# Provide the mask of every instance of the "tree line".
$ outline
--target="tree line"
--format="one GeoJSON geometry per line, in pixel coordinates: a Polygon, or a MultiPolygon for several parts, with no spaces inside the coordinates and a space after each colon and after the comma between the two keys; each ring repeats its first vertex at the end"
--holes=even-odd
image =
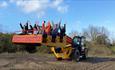
{"type": "MultiPolygon", "coordinates": [[[[82,35],[86,37],[86,46],[91,47],[89,48],[94,47],[103,47],[101,46],[110,48],[112,47],[115,47],[115,41],[114,39],[111,43],[111,40],[109,38],[109,31],[104,27],[90,26],[89,27],[83,30],[81,34],[82,35]]],[[[2,33],[1,31],[0,36],[0,52],[13,52],[20,51],[24,51],[26,46],[22,45],[18,45],[12,44],[12,41],[11,41],[13,34],[11,33],[2,33]]],[[[75,37],[73,36],[78,35],[78,32],[76,31],[72,32],[68,35],[71,37],[75,37]]],[[[48,50],[48,48],[42,48],[41,51],[44,50],[48,50]]]]}

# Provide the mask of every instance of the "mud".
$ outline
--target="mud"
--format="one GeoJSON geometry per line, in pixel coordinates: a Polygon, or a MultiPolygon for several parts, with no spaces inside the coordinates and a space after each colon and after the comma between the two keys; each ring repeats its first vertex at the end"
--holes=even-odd
{"type": "Polygon", "coordinates": [[[87,60],[83,60],[79,62],[77,62],[70,60],[65,60],[57,61],[54,56],[52,56],[49,54],[45,55],[41,54],[17,54],[13,53],[7,54],[9,53],[2,53],[4,54],[0,54],[0,70],[115,70],[115,58],[109,57],[88,57],[87,60]]]}

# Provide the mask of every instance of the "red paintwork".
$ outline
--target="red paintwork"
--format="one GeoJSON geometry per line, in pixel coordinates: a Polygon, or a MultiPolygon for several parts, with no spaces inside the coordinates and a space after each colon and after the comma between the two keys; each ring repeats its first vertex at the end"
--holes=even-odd
{"type": "Polygon", "coordinates": [[[72,38],[68,36],[66,38],[66,42],[71,44],[72,42],[72,38]]]}
{"type": "MultiPolygon", "coordinates": [[[[42,43],[42,35],[14,35],[12,39],[12,42],[15,43],[20,43],[18,44],[23,43],[42,43]]],[[[72,43],[72,39],[68,36],[66,36],[66,43],[69,44],[67,43],[71,44],[72,43]]]]}
{"type": "Polygon", "coordinates": [[[12,42],[15,43],[42,43],[42,35],[14,35],[12,39],[12,42]]]}

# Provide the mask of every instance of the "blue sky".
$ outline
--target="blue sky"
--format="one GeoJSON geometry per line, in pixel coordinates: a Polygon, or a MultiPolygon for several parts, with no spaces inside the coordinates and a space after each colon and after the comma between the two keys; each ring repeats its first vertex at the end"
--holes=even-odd
{"type": "Polygon", "coordinates": [[[14,32],[20,30],[19,23],[22,22],[23,24],[28,20],[33,24],[36,22],[34,21],[39,21],[39,23],[40,25],[43,20],[50,21],[48,20],[52,21],[52,20],[56,23],[57,23],[61,20],[62,20],[62,24],[66,23],[67,25],[67,33],[70,33],[72,31],[76,31],[80,32],[85,28],[86,28],[90,25],[99,26],[103,26],[107,28],[110,32],[111,36],[115,35],[115,16],[115,1],[113,0],[0,0],[0,26],[1,31],[6,32],[14,32]]]}

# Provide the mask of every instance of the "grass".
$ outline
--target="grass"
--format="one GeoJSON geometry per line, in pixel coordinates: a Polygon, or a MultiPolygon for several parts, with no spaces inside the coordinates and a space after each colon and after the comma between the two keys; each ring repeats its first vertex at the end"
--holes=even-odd
{"type": "Polygon", "coordinates": [[[113,46],[112,45],[111,50],[115,52],[115,46],[113,46]]]}

